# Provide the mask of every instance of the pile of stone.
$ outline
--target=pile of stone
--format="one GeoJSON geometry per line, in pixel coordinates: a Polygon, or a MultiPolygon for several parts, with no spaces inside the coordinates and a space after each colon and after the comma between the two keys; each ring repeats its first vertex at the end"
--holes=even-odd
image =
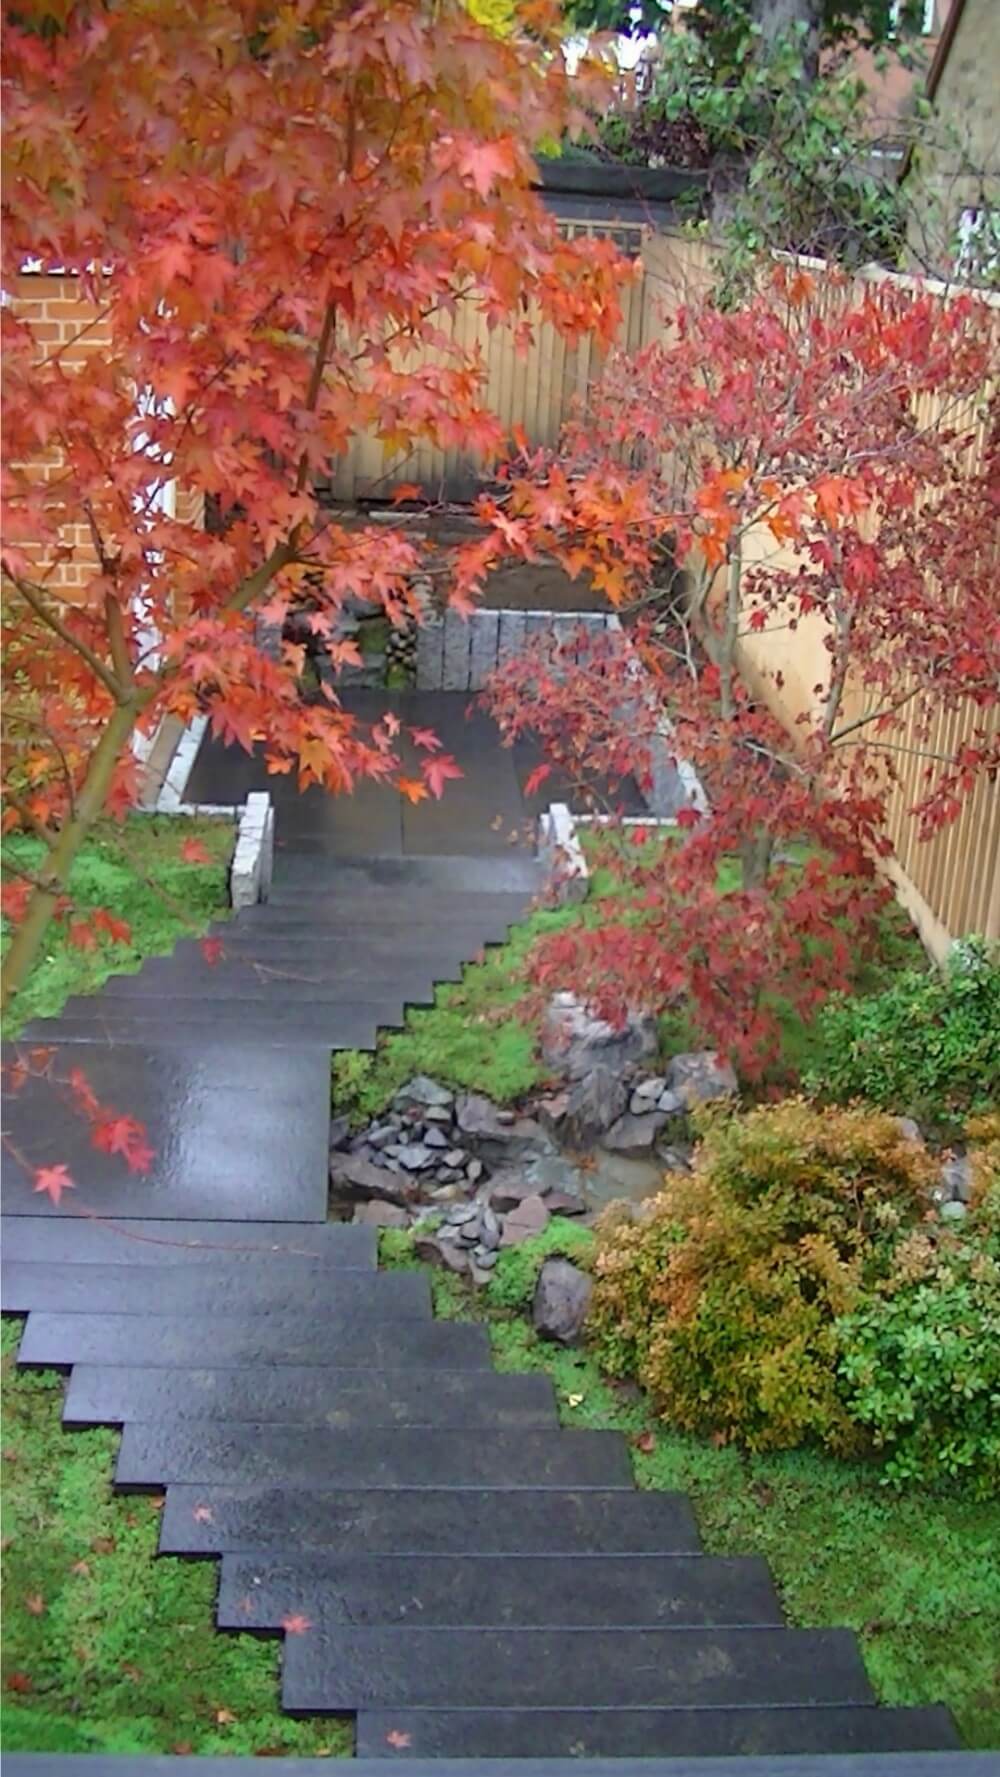
{"type": "Polygon", "coordinates": [[[498,1106],[479,1093],[455,1094],[427,1076],[417,1076],[399,1089],[386,1113],[368,1128],[352,1136],[348,1118],[336,1119],[331,1130],[330,1201],[337,1212],[372,1225],[403,1228],[426,1223],[430,1216],[440,1217],[440,1225],[425,1234],[423,1256],[484,1281],[502,1247],[516,1244],[543,1229],[553,1214],[583,1216],[587,1206],[575,1186],[576,1170],[561,1163],[554,1141],[538,1121],[498,1106]]]}

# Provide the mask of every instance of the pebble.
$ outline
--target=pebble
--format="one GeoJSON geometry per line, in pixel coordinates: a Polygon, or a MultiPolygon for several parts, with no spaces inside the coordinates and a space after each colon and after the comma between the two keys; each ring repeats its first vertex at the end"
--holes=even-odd
{"type": "Polygon", "coordinates": [[[478,1205],[463,1203],[448,1212],[447,1221],[455,1227],[470,1222],[474,1219],[478,1220],[481,1212],[478,1205]]]}
{"type": "Polygon", "coordinates": [[[448,1138],[439,1128],[432,1124],[425,1131],[423,1137],[424,1145],[436,1149],[448,1149],[448,1138]]]}
{"type": "Polygon", "coordinates": [[[483,1175],[485,1169],[483,1162],[478,1159],[473,1159],[468,1164],[466,1168],[466,1175],[472,1183],[476,1183],[483,1175]]]}
{"type": "Polygon", "coordinates": [[[397,1160],[404,1169],[410,1172],[421,1172],[433,1163],[434,1156],[431,1149],[421,1143],[410,1143],[388,1148],[384,1152],[397,1160]]]}
{"type": "Polygon", "coordinates": [[[496,1264],[499,1258],[499,1253],[496,1249],[492,1249],[481,1244],[474,1249],[473,1258],[476,1265],[482,1269],[488,1270],[496,1264]]]}

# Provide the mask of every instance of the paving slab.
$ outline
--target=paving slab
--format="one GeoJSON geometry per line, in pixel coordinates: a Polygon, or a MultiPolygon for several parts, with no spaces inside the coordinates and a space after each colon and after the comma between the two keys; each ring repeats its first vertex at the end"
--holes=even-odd
{"type": "Polygon", "coordinates": [[[323,1268],[375,1270],[377,1259],[376,1231],[359,1225],[331,1222],[256,1222],[136,1218],[118,1222],[80,1214],[65,1206],[61,1215],[16,1216],[2,1220],[2,1251],[6,1260],[53,1264],[125,1263],[129,1265],[226,1264],[238,1266],[267,1259],[311,1258],[323,1268]]]}
{"type": "Polygon", "coordinates": [[[78,1364],[72,1371],[65,1397],[62,1421],[68,1425],[205,1418],[217,1422],[248,1419],[351,1430],[361,1427],[397,1425],[504,1429],[559,1424],[552,1382],[541,1374],[505,1375],[483,1370],[435,1371],[431,1383],[421,1370],[363,1368],[348,1370],[328,1366],[166,1369],[78,1364]]]}
{"type": "Polygon", "coordinates": [[[319,1622],[305,1633],[285,1636],[282,1670],[282,1705],[291,1712],[336,1712],[367,1707],[589,1708],[694,1705],[869,1703],[874,1701],[855,1636],[848,1631],[775,1628],[513,1629],[342,1628],[319,1622]]]}
{"type": "Polygon", "coordinates": [[[169,1485],[161,1521],[160,1550],[165,1553],[206,1554],[268,1549],[285,1553],[314,1549],[373,1554],[511,1554],[696,1553],[701,1547],[690,1503],[682,1494],[586,1489],[488,1493],[422,1489],[387,1491],[169,1485]]]}
{"type": "MultiPolygon", "coordinates": [[[[23,1035],[33,1043],[58,1038],[61,1045],[80,1044],[117,1048],[139,1043],[210,1055],[246,1035],[246,1015],[239,1004],[199,1002],[173,1017],[162,1015],[153,1007],[126,1008],[122,1002],[103,1001],[95,995],[93,1005],[66,1006],[56,1019],[28,1024],[23,1035]]],[[[293,1006],[268,1008],[267,1016],[257,1021],[255,1033],[258,1054],[269,1054],[277,1050],[326,1052],[337,1047],[372,1048],[379,1025],[402,1023],[401,1001],[389,1003],[340,1003],[332,1009],[293,1006]]],[[[275,1204],[256,1204],[253,1215],[276,1214],[275,1204]]],[[[206,1166],[202,1163],[199,1191],[203,1196],[207,1185],[206,1166]]],[[[272,1113],[270,1126],[275,1137],[281,1127],[272,1113]]],[[[230,1112],[229,1131],[239,1126],[234,1113],[230,1112]]],[[[298,1053],[286,1059],[285,1066],[295,1065],[298,1053]]],[[[221,1095],[217,1095],[217,1107],[221,1110],[221,1095]]]]}
{"type": "Polygon", "coordinates": [[[215,1366],[301,1365],[337,1363],[345,1367],[388,1366],[455,1369],[490,1367],[490,1348],[486,1326],[432,1321],[384,1322],[381,1316],[330,1313],[310,1322],[292,1309],[278,1313],[224,1317],[212,1315],[97,1315],[34,1311],[28,1317],[17,1360],[23,1365],[65,1367],[78,1363],[190,1367],[210,1352],[215,1366]]]}
{"type": "MultiPolygon", "coordinates": [[[[354,1272],[332,1267],[326,1270],[316,1258],[245,1260],[235,1267],[231,1262],[184,1264],[178,1254],[179,1262],[161,1265],[155,1280],[155,1307],[158,1313],[234,1316],[291,1308],[305,1317],[321,1321],[331,1313],[378,1316],[387,1321],[432,1318],[429,1278],[417,1272],[354,1272]]],[[[6,1262],[0,1268],[0,1304],[6,1313],[25,1313],[37,1309],[70,1313],[146,1315],[151,1308],[151,1281],[147,1269],[127,1264],[6,1262]]]]}
{"type": "MultiPolygon", "coordinates": [[[[726,1772],[764,1771],[771,1777],[786,1769],[804,1773],[808,1766],[788,1754],[827,1755],[806,1762],[819,1777],[848,1769],[846,1761],[829,1755],[851,1755],[852,1777],[887,1769],[881,1759],[853,1761],[859,1755],[959,1749],[960,1742],[951,1716],[943,1707],[897,1708],[862,1704],[846,1706],[641,1709],[637,1710],[415,1710],[363,1711],[358,1718],[357,1755],[404,1764],[411,1758],[475,1760],[469,1771],[486,1772],[493,1761],[512,1758],[529,1762],[516,1768],[520,1777],[540,1754],[569,1762],[571,1772],[591,1769],[588,1761],[614,1759],[654,1759],[654,1764],[623,1767],[637,1776],[680,1768],[708,1777],[723,1761],[726,1772]]],[[[907,1758],[898,1765],[899,1777],[909,1777],[924,1764],[907,1758]]],[[[950,1758],[930,1770],[959,1770],[950,1758]]],[[[447,1763],[436,1768],[444,1774],[454,1767],[447,1763]]]]}
{"type": "Polygon", "coordinates": [[[231,1628],[277,1628],[288,1613],[302,1613],[331,1625],[506,1626],[706,1625],[781,1624],[781,1608],[765,1562],[752,1558],[738,1560],[699,1556],[551,1556],[547,1555],[409,1556],[326,1555],[313,1551],[306,1555],[231,1554],[223,1557],[217,1607],[218,1625],[231,1628]]]}
{"type": "MultiPolygon", "coordinates": [[[[217,1043],[187,1042],[181,1031],[149,1020],[148,1040],[109,1046],[103,1041],[56,1042],[60,1021],[45,1021],[44,1041],[52,1046],[49,1076],[28,1079],[20,1091],[5,1095],[5,1130],[30,1167],[64,1163],[75,1182],[73,1209],[120,1218],[310,1221],[326,1217],[329,1096],[329,1058],[327,1052],[275,1055],[262,1046],[240,1043],[245,1028],[217,1043]],[[130,1174],[121,1159],[93,1148],[88,1124],[76,1109],[64,1083],[73,1068],[80,1068],[100,1102],[143,1123],[154,1155],[148,1174],[130,1174]]],[[[3,1167],[3,1213],[66,1218],[67,1208],[35,1193],[31,1174],[9,1160],[3,1167]]],[[[5,1062],[32,1044],[4,1045],[5,1062]]],[[[210,1004],[203,1016],[207,1029],[218,1038],[210,1004]]]]}
{"type": "MultiPolygon", "coordinates": [[[[400,1488],[520,1490],[633,1487],[628,1449],[621,1435],[613,1432],[528,1429],[514,1431],[378,1427],[349,1431],[286,1424],[178,1420],[157,1424],[129,1421],[123,1431],[115,1472],[118,1486],[156,1486],[172,1482],[315,1488],[400,1488]]],[[[397,1331],[407,1337],[410,1323],[399,1322],[397,1331]]]]}

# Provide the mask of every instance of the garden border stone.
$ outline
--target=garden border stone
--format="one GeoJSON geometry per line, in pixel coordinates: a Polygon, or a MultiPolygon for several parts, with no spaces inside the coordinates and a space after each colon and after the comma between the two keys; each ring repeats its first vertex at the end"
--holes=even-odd
{"type": "Polygon", "coordinates": [[[150,812],[170,816],[214,818],[233,822],[237,830],[229,877],[229,899],[234,911],[269,899],[273,867],[276,817],[268,791],[250,791],[244,804],[191,803],[183,798],[208,726],[208,716],[198,715],[176,734],[168,764],[159,756],[170,747],[172,718],[164,719],[143,753],[144,784],[139,806],[150,812]]]}

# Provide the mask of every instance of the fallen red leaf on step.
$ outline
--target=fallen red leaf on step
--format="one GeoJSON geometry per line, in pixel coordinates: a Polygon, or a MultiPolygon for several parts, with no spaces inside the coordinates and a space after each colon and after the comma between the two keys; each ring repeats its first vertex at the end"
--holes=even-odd
{"type": "Polygon", "coordinates": [[[311,1620],[303,1614],[293,1613],[282,1618],[281,1627],[288,1634],[303,1634],[313,1626],[311,1620]]]}

